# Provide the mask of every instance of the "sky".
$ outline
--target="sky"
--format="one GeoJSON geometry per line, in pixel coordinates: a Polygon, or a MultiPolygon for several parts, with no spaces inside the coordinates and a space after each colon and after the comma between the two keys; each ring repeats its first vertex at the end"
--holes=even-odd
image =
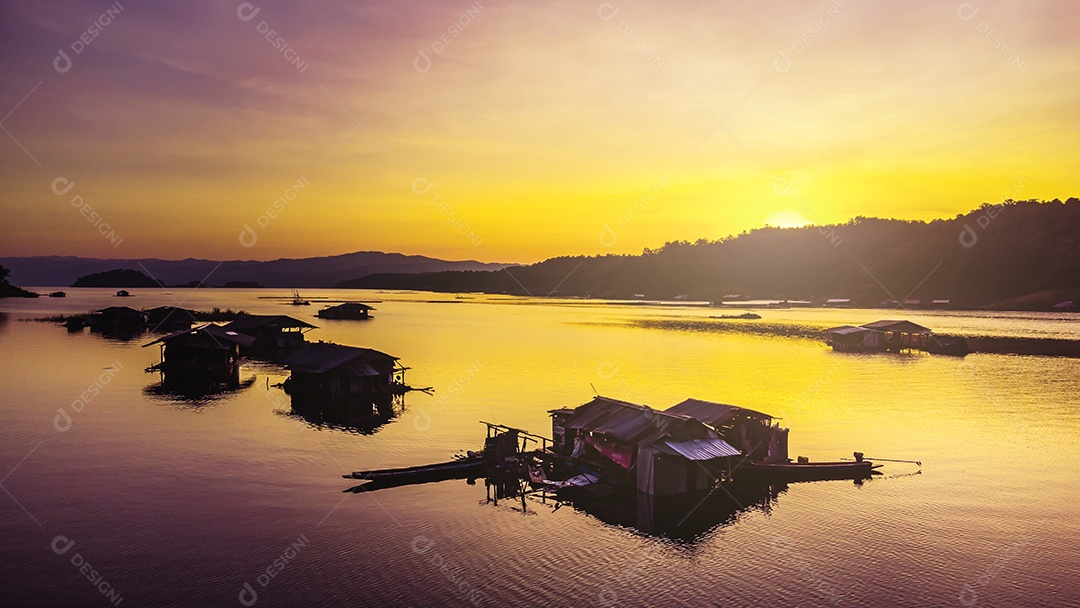
{"type": "Polygon", "coordinates": [[[5,2],[0,8],[0,256],[63,255],[114,258],[274,259],[377,250],[455,259],[526,263],[560,255],[635,254],[673,240],[716,239],[759,227],[838,223],[860,215],[926,220],[963,214],[988,201],[1080,197],[1080,4],[1073,2],[653,2],[433,1],[407,2],[140,2],[5,2]]]}

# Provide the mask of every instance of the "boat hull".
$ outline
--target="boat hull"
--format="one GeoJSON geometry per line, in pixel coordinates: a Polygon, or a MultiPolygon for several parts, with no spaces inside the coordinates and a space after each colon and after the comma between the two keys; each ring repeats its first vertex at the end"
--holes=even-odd
{"type": "Polygon", "coordinates": [[[490,463],[484,459],[465,459],[443,463],[405,468],[355,472],[351,474],[342,476],[348,479],[368,480],[368,483],[352,488],[345,491],[366,491],[377,489],[434,482],[455,479],[465,479],[483,476],[484,472],[490,467],[490,463]]]}
{"type": "Polygon", "coordinates": [[[776,481],[809,481],[843,479],[861,479],[870,477],[874,470],[880,466],[869,461],[855,462],[781,463],[766,463],[747,461],[740,465],[732,474],[737,479],[776,481]]]}

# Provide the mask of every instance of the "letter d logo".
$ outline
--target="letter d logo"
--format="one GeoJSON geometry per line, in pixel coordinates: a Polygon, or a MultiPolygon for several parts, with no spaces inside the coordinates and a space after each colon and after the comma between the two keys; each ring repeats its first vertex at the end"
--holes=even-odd
{"type": "Polygon", "coordinates": [[[58,50],[57,56],[54,60],[53,64],[54,68],[57,72],[62,74],[67,72],[71,69],[73,64],[69,56],[62,50],[58,50]]]}
{"type": "Polygon", "coordinates": [[[417,56],[414,58],[413,65],[414,69],[420,74],[427,73],[432,67],[432,62],[428,55],[422,50],[418,50],[417,56]]]}
{"type": "Polygon", "coordinates": [[[255,246],[258,238],[256,232],[246,223],[239,234],[239,241],[242,246],[248,248],[255,246]]]}

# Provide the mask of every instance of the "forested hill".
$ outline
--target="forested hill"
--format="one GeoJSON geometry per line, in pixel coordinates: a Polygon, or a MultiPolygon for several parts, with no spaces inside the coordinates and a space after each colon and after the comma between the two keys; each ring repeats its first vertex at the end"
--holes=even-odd
{"type": "Polygon", "coordinates": [[[840,225],[759,229],[715,241],[673,242],[638,256],[559,257],[529,266],[511,267],[501,271],[447,272],[416,274],[377,274],[342,283],[342,287],[460,291],[544,295],[590,295],[594,297],[628,298],[640,293],[651,299],[668,299],[685,293],[691,300],[717,300],[726,294],[740,294],[752,298],[785,298],[798,299],[852,298],[862,306],[893,299],[951,299],[953,307],[1043,308],[1080,295],[1080,200],[1072,198],[1065,202],[1012,201],[983,207],[952,219],[923,222],[860,217],[840,225]]]}

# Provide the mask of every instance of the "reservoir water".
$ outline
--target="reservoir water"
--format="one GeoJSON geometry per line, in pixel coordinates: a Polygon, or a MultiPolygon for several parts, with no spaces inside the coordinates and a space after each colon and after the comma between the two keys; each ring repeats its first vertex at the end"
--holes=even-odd
{"type": "MultiPolygon", "coordinates": [[[[977,354],[966,357],[835,353],[816,340],[739,332],[707,319],[716,309],[471,295],[310,290],[311,307],[294,307],[258,296],[287,295],[273,290],[135,290],[133,299],[115,298],[111,290],[69,289],[66,299],[0,300],[0,594],[5,605],[163,606],[307,605],[436,606],[1076,606],[1080,604],[1080,470],[1076,458],[1080,428],[1080,359],[977,354]],[[690,509],[683,521],[653,522],[636,504],[617,514],[561,507],[535,499],[490,503],[484,483],[460,480],[347,495],[348,471],[446,461],[459,450],[481,448],[486,419],[550,436],[549,409],[585,404],[594,392],[663,409],[689,397],[740,405],[777,415],[790,430],[790,454],[831,461],[859,450],[872,457],[921,460],[924,466],[890,463],[873,480],[792,484],[729,511],[710,498],[690,509]],[[240,391],[195,401],[155,394],[156,374],[143,372],[160,357],[149,336],[121,342],[29,319],[117,305],[145,308],[178,303],[201,311],[216,307],[296,316],[319,326],[307,338],[375,348],[401,358],[412,386],[432,386],[434,394],[409,393],[397,417],[374,429],[313,422],[290,414],[289,397],[274,387],[288,372],[265,362],[244,364],[240,391]],[[363,322],[317,320],[318,297],[373,302],[375,320],[363,322]]],[[[821,327],[905,317],[944,333],[1080,338],[1080,315],[795,309],[761,311],[763,324],[821,327]]]]}

